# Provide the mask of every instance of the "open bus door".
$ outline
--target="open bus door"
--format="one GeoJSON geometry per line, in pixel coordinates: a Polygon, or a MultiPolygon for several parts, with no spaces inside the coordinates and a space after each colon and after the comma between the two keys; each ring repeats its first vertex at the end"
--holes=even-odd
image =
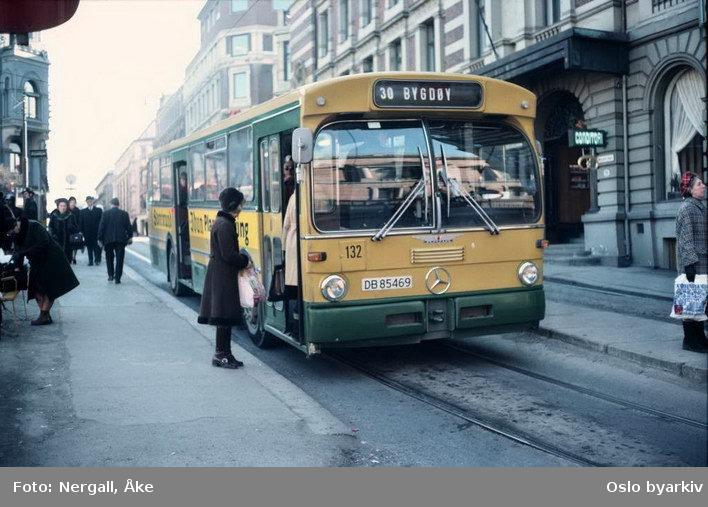
{"type": "Polygon", "coordinates": [[[172,164],[173,180],[176,184],[173,186],[174,198],[175,235],[173,244],[169,254],[169,278],[171,288],[174,294],[178,296],[186,295],[186,285],[191,285],[192,274],[191,269],[190,239],[189,235],[188,188],[187,165],[185,161],[177,161],[172,164]]]}

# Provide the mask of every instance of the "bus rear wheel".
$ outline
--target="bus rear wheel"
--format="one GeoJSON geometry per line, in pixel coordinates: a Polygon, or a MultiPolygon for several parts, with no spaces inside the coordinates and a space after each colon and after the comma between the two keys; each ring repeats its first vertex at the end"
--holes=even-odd
{"type": "Polygon", "coordinates": [[[179,282],[179,268],[177,255],[172,247],[170,248],[168,256],[168,280],[172,291],[175,296],[180,297],[186,295],[186,287],[179,282]]]}
{"type": "Polygon", "coordinates": [[[242,308],[244,322],[246,330],[252,342],[259,348],[266,349],[274,347],[278,342],[277,338],[266,331],[263,326],[262,320],[263,304],[262,304],[254,308],[242,308]]]}

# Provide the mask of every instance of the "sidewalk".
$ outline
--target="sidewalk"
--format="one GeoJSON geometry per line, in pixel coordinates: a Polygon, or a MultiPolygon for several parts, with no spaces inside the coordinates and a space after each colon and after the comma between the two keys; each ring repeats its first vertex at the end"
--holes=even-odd
{"type": "MultiPolygon", "coordinates": [[[[237,346],[234,354],[245,363],[245,368],[233,371],[214,368],[210,361],[213,350],[213,328],[196,324],[196,313],[183,303],[153,286],[127,267],[121,286],[106,282],[105,267],[76,266],[75,270],[82,285],[58,301],[53,312],[54,325],[31,329],[28,322],[5,323],[7,328],[17,324],[17,332],[4,335],[0,345],[2,384],[0,388],[0,424],[9,429],[0,436],[0,464],[46,466],[336,466],[353,442],[348,428],[293,384],[237,346]]],[[[34,302],[29,307],[32,318],[37,311],[34,302]]]]}
{"type": "MultiPolygon", "coordinates": [[[[547,336],[589,350],[630,361],[644,367],[656,368],[704,385],[708,375],[708,359],[706,355],[682,350],[682,330],[679,323],[664,322],[568,304],[546,299],[546,318],[540,323],[540,330],[547,336]]],[[[608,290],[631,296],[649,297],[666,301],[667,315],[670,310],[675,274],[665,270],[656,270],[638,267],[632,268],[617,268],[602,266],[572,266],[545,264],[543,277],[550,282],[558,282],[600,290],[608,290]]]]}
{"type": "Polygon", "coordinates": [[[609,289],[613,291],[635,296],[656,298],[669,301],[673,300],[673,283],[677,275],[674,271],[637,267],[630,267],[624,268],[604,266],[572,266],[549,263],[545,263],[544,268],[544,279],[553,282],[567,283],[578,286],[599,289],[609,289]]]}

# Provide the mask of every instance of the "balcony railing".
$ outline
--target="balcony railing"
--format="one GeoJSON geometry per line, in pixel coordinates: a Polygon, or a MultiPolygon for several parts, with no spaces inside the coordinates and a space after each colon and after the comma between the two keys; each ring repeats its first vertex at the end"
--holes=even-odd
{"type": "Polygon", "coordinates": [[[652,0],[652,12],[655,13],[686,2],[686,0],[652,0]]]}

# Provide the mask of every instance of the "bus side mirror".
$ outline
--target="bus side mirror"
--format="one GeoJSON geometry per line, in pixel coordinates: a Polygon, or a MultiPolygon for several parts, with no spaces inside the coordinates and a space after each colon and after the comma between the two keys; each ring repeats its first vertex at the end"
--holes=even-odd
{"type": "Polygon", "coordinates": [[[295,163],[299,164],[303,164],[311,162],[313,157],[313,136],[312,131],[308,128],[297,128],[293,131],[292,138],[292,156],[295,163]]]}

